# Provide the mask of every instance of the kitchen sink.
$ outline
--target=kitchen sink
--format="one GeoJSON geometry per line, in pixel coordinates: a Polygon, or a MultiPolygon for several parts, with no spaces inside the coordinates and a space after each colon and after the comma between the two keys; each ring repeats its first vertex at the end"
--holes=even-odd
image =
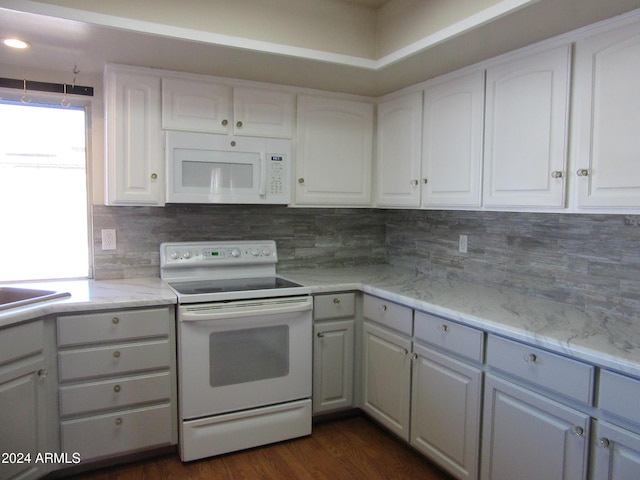
{"type": "Polygon", "coordinates": [[[0,287],[0,311],[4,310],[57,299],[62,298],[69,297],[71,293],[54,291],[9,287],[0,287]]]}

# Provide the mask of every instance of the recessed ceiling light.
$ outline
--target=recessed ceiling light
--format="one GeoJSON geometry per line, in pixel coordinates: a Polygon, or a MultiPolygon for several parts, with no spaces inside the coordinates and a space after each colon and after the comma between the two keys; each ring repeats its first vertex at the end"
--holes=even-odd
{"type": "Polygon", "coordinates": [[[31,45],[27,42],[16,38],[7,38],[3,40],[4,45],[5,45],[12,48],[19,49],[25,49],[29,47],[31,45]]]}

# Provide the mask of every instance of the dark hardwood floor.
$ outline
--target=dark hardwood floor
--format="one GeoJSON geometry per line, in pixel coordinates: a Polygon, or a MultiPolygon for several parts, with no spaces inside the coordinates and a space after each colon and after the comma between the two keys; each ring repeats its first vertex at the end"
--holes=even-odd
{"type": "Polygon", "coordinates": [[[377,479],[446,480],[452,479],[407,445],[363,416],[357,416],[314,424],[312,436],[184,464],[176,454],[165,456],[132,464],[89,472],[72,478],[87,480],[159,480],[172,479],[287,480],[319,479],[324,480],[373,480],[377,479]]]}

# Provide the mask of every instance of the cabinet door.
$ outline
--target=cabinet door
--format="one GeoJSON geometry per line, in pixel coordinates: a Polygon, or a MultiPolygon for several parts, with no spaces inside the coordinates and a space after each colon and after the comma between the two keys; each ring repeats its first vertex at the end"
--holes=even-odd
{"type": "Polygon", "coordinates": [[[570,81],[570,46],[564,46],[537,54],[515,59],[488,69],[487,75],[485,135],[484,202],[485,206],[564,207],[565,193],[569,89],[570,81]]]}
{"type": "Polygon", "coordinates": [[[365,322],[363,326],[363,410],[383,425],[403,439],[409,442],[410,389],[411,385],[411,368],[410,355],[411,343],[410,339],[394,334],[390,331],[365,322]]]}
{"type": "Polygon", "coordinates": [[[457,478],[470,480],[478,478],[481,389],[482,372],[476,368],[414,343],[414,357],[412,377],[411,428],[411,444],[457,478]]]}
{"type": "Polygon", "coordinates": [[[151,205],[160,206],[164,204],[165,169],[160,120],[160,79],[156,74],[107,67],[105,80],[106,88],[105,100],[106,104],[107,156],[106,163],[107,175],[106,204],[111,205],[151,205]]]}
{"type": "Polygon", "coordinates": [[[232,131],[231,107],[232,103],[232,90],[230,85],[223,84],[202,80],[166,77],[162,79],[162,128],[169,130],[179,130],[195,132],[216,133],[226,134],[232,131]]]}
{"type": "Polygon", "coordinates": [[[399,206],[418,207],[420,202],[420,159],[422,128],[422,94],[418,92],[378,104],[377,164],[377,206],[399,206]]]}
{"type": "Polygon", "coordinates": [[[0,467],[0,479],[18,478],[25,479],[42,477],[50,468],[45,462],[36,462],[36,456],[40,453],[57,451],[57,445],[47,443],[51,435],[50,424],[56,422],[57,418],[52,412],[55,408],[48,406],[48,391],[51,380],[48,376],[48,368],[44,352],[44,326],[42,321],[36,321],[0,330],[0,408],[0,453],[7,455],[30,455],[30,457],[2,457],[0,467]],[[5,355],[7,351],[16,358],[5,355]]]}
{"type": "Polygon", "coordinates": [[[586,480],[589,427],[589,416],[521,387],[488,374],[486,377],[483,422],[481,477],[484,480],[507,480],[515,478],[524,478],[554,480],[586,480]]]}
{"type": "Polygon", "coordinates": [[[640,124],[640,61],[640,30],[637,22],[579,41],[576,46],[576,119],[578,136],[575,161],[576,171],[571,175],[576,175],[579,207],[640,207],[640,136],[637,129],[640,124]]]}
{"type": "Polygon", "coordinates": [[[295,109],[295,96],[291,93],[264,89],[236,87],[233,89],[234,105],[234,134],[238,135],[257,136],[275,138],[292,138],[295,109]]]}
{"type": "Polygon", "coordinates": [[[592,480],[624,480],[640,478],[640,435],[629,432],[606,422],[595,422],[594,447],[593,451],[594,459],[594,469],[592,480]]]}
{"type": "Polygon", "coordinates": [[[362,206],[371,205],[371,177],[373,122],[373,105],[365,102],[328,97],[298,96],[296,170],[296,204],[362,206]]]}
{"type": "Polygon", "coordinates": [[[422,207],[459,206],[471,207],[480,205],[481,199],[483,118],[484,110],[484,70],[428,87],[424,91],[424,120],[422,162],[422,207]]]}
{"type": "Polygon", "coordinates": [[[320,413],[340,409],[353,407],[354,324],[353,320],[341,320],[314,324],[313,399],[313,413],[320,413]]]}

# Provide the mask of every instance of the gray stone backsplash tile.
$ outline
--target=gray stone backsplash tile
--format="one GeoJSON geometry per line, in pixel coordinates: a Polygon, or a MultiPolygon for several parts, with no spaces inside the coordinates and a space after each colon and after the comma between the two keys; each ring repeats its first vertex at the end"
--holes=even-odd
{"type": "Polygon", "coordinates": [[[640,308],[640,217],[625,215],[583,215],[498,212],[288,208],[280,206],[223,206],[109,207],[93,206],[94,250],[94,275],[96,279],[108,279],[159,276],[159,243],[169,241],[231,240],[236,239],[276,239],[278,246],[280,268],[303,268],[353,266],[386,263],[413,269],[427,275],[475,281],[487,284],[506,285],[526,294],[618,314],[639,314],[640,308]],[[102,251],[99,245],[101,228],[116,228],[118,249],[114,251],[102,251]],[[468,235],[468,254],[458,253],[458,238],[460,234],[468,235]]]}

